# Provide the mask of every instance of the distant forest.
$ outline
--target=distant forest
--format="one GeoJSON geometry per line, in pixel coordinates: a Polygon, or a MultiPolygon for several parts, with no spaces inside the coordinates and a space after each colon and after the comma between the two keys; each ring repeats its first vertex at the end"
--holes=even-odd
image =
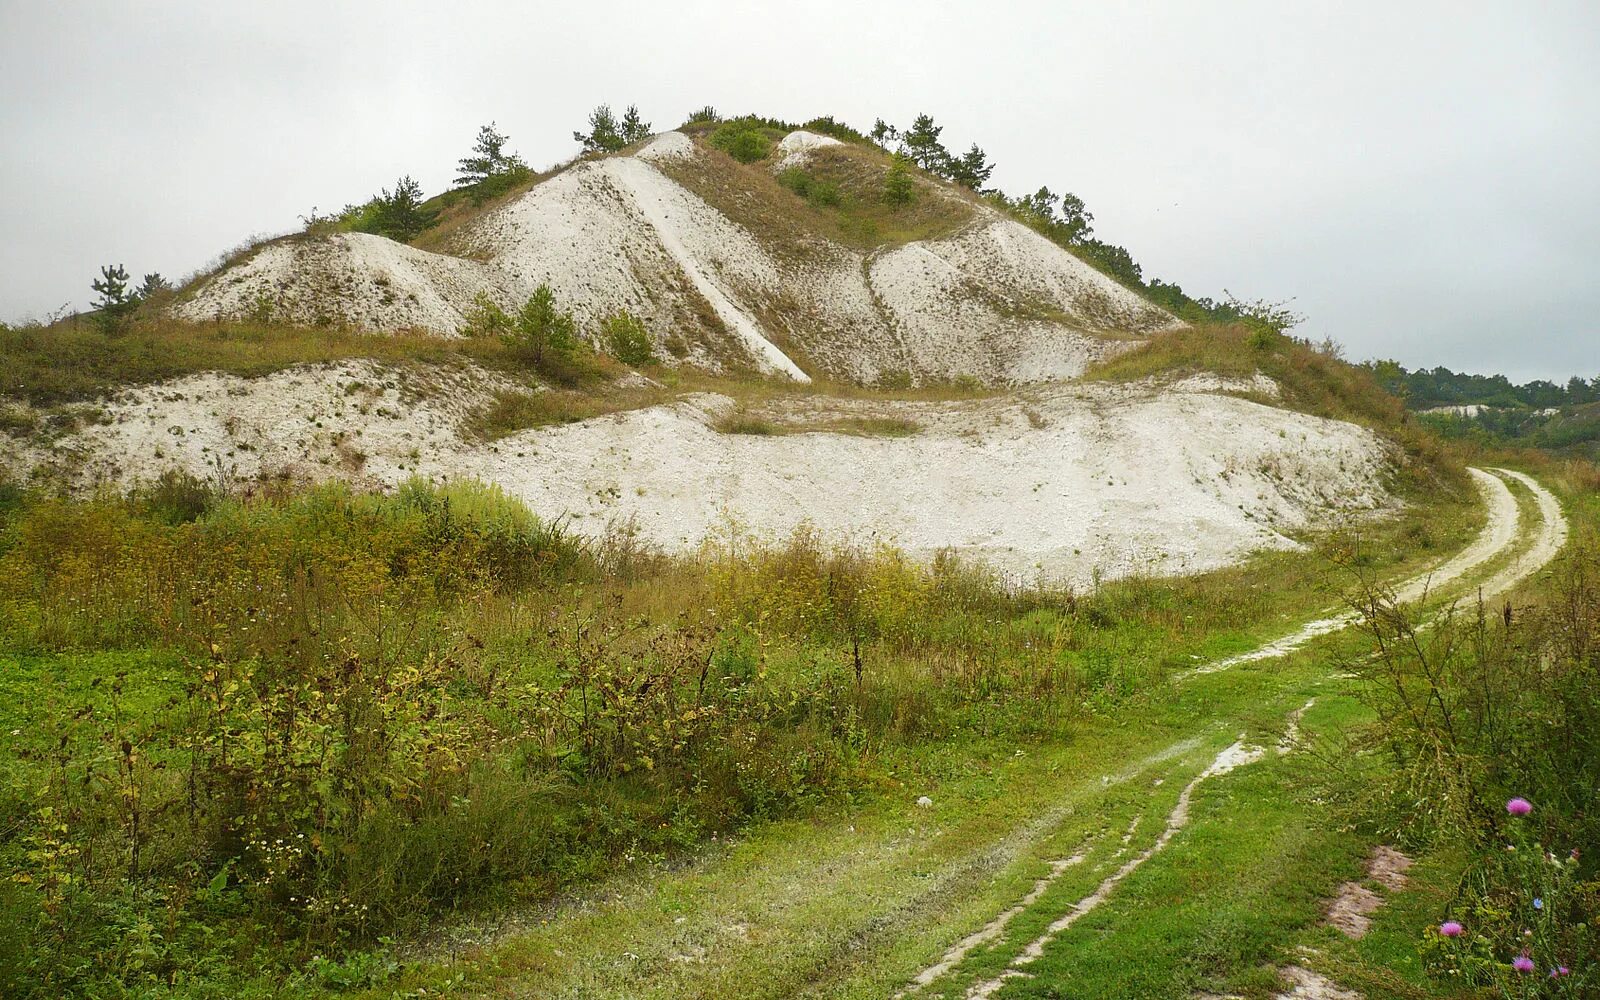
{"type": "Polygon", "coordinates": [[[1454,372],[1446,368],[1410,371],[1392,360],[1365,363],[1384,387],[1402,397],[1412,411],[1426,411],[1437,407],[1479,405],[1485,408],[1473,414],[1422,413],[1420,419],[1446,437],[1474,440],[1489,446],[1526,446],[1561,454],[1577,454],[1600,459],[1600,377],[1590,380],[1573,376],[1564,386],[1542,379],[1516,385],[1503,375],[1486,376],[1454,372]]]}
{"type": "Polygon", "coordinates": [[[1600,375],[1589,381],[1575,375],[1563,386],[1547,380],[1535,380],[1516,385],[1503,375],[1480,375],[1455,372],[1443,367],[1411,371],[1392,360],[1367,362],[1383,387],[1405,399],[1408,408],[1419,410],[1442,406],[1475,404],[1515,409],[1542,409],[1600,402],[1600,375]]]}

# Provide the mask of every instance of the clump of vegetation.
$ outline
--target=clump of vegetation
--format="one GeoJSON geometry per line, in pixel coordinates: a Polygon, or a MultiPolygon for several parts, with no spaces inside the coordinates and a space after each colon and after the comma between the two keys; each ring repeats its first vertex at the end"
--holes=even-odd
{"type": "Polygon", "coordinates": [[[721,120],[708,132],[706,140],[710,145],[723,151],[743,163],[752,163],[764,159],[769,155],[774,144],[797,126],[773,119],[748,115],[738,118],[721,120]]]}
{"type": "Polygon", "coordinates": [[[641,367],[654,364],[658,361],[655,353],[654,344],[642,320],[625,310],[614,314],[605,321],[603,329],[604,342],[611,355],[624,364],[634,367],[641,367]]]}
{"type": "Polygon", "coordinates": [[[760,131],[743,120],[736,120],[725,123],[712,132],[709,141],[711,145],[724,151],[741,163],[752,163],[766,158],[771,151],[772,141],[760,131]]]}
{"type": "Polygon", "coordinates": [[[494,122],[481,126],[471,153],[459,161],[455,187],[466,190],[474,204],[479,204],[502,195],[531,180],[534,174],[520,156],[505,150],[510,138],[498,131],[494,122]]]}
{"type": "Polygon", "coordinates": [[[501,338],[511,355],[559,382],[573,383],[585,374],[584,356],[587,345],[578,337],[575,321],[570,313],[556,306],[553,290],[546,284],[541,284],[513,317],[510,327],[501,333],[501,338]]]}
{"type": "Polygon", "coordinates": [[[91,281],[91,290],[95,293],[93,321],[104,332],[113,334],[125,332],[135,317],[147,311],[148,306],[161,304],[170,299],[174,290],[169,281],[158,273],[146,273],[137,288],[131,287],[129,274],[122,264],[102,266],[100,278],[91,281]]]}
{"type": "Polygon", "coordinates": [[[637,107],[630,104],[626,109],[622,118],[618,120],[608,104],[600,104],[589,116],[587,132],[577,131],[573,133],[574,140],[580,143],[586,153],[615,152],[652,135],[652,126],[643,120],[637,107]]]}
{"type": "Polygon", "coordinates": [[[773,436],[786,433],[786,428],[768,418],[751,413],[741,408],[726,414],[716,420],[712,425],[719,433],[758,436],[773,436]]]}
{"type": "Polygon", "coordinates": [[[313,216],[308,222],[308,229],[319,230],[326,228],[375,234],[407,244],[433,225],[437,212],[425,206],[421,186],[408,175],[399,178],[393,190],[385,189],[364,204],[348,206],[337,216],[330,220],[317,219],[313,209],[313,216]]]}
{"type": "Polygon", "coordinates": [[[921,426],[914,421],[900,418],[876,417],[853,417],[832,421],[825,428],[837,432],[870,437],[905,437],[915,435],[921,431],[921,426]]]}
{"type": "Polygon", "coordinates": [[[915,182],[907,168],[908,160],[904,157],[896,156],[883,176],[881,197],[884,202],[892,206],[903,206],[909,204],[915,197],[915,182]]]}
{"type": "Polygon", "coordinates": [[[830,181],[816,178],[801,167],[790,167],[779,173],[777,180],[783,186],[816,207],[838,207],[842,201],[842,196],[838,185],[830,181]]]}
{"type": "Polygon", "coordinates": [[[1585,526],[1540,605],[1454,608],[1425,630],[1415,614],[1377,588],[1369,588],[1359,605],[1373,654],[1350,662],[1375,717],[1368,730],[1351,735],[1350,746],[1362,751],[1342,757],[1340,775],[1362,819],[1399,842],[1421,850],[1463,852],[1469,859],[1435,925],[1423,934],[1419,949],[1436,979],[1528,997],[1587,995],[1600,981],[1600,938],[1592,930],[1600,916],[1600,884],[1591,848],[1600,837],[1600,577],[1600,536],[1585,526]]]}
{"type": "Polygon", "coordinates": [[[576,322],[571,313],[559,308],[549,284],[541,284],[515,314],[508,313],[486,294],[480,292],[459,333],[468,338],[498,338],[505,348],[508,357],[561,384],[572,385],[595,373],[588,343],[578,334],[576,322]]]}
{"type": "Polygon", "coordinates": [[[685,123],[686,125],[705,124],[712,124],[720,122],[721,118],[715,107],[709,104],[690,113],[685,123]]]}

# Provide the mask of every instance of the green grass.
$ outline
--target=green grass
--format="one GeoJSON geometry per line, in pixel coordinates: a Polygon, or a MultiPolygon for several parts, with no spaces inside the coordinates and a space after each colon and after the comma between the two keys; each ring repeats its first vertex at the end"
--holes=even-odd
{"type": "MultiPolygon", "coordinates": [[[[641,563],[604,548],[528,576],[520,539],[538,524],[460,487],[444,502],[417,486],[390,500],[286,494],[244,504],[193,505],[194,523],[166,521],[165,506],[103,498],[85,504],[25,499],[0,533],[10,683],[36,694],[0,710],[0,726],[29,734],[9,767],[4,814],[29,831],[59,738],[73,768],[94,760],[95,784],[61,799],[84,817],[68,826],[94,854],[102,909],[76,917],[106,969],[127,962],[125,926],[152,918],[143,897],[110,895],[142,886],[185,895],[215,876],[226,845],[187,825],[181,777],[214,737],[195,727],[207,663],[261,698],[287,698],[314,722],[323,699],[362,712],[366,681],[324,668],[356,653],[366,669],[416,671],[405,687],[384,686],[377,729],[402,753],[355,758],[380,781],[424,790],[414,805],[398,798],[355,827],[315,827],[344,845],[327,891],[352,893],[373,906],[373,931],[354,929],[342,948],[265,903],[246,881],[226,893],[231,914],[188,903],[156,965],[206,977],[241,996],[300,967],[319,949],[366,964],[382,927],[410,936],[449,919],[533,908],[651,858],[665,863],[708,834],[739,831],[755,820],[808,831],[859,808],[879,811],[884,837],[896,839],[907,796],[926,791],[940,803],[929,817],[956,822],[946,803],[989,796],[971,838],[933,843],[956,851],[1015,823],[994,801],[1015,798],[1014,767],[1039,789],[1013,809],[1067,792],[1061,781],[1203,728],[1220,707],[1207,686],[1173,704],[1164,680],[1170,671],[1278,633],[1336,598],[1339,574],[1308,554],[1273,553],[1231,570],[1183,580],[1121,580],[1092,595],[1002,586],[980,573],[948,566],[933,575],[891,555],[830,549],[805,536],[778,550],[730,550],[687,562],[641,563]],[[514,733],[555,721],[519,692],[553,691],[569,674],[559,652],[586,616],[607,632],[641,616],[660,625],[623,641],[627,656],[603,667],[627,671],[684,654],[697,672],[709,647],[716,674],[760,678],[737,693],[715,682],[717,713],[732,725],[687,764],[665,746],[637,773],[631,753],[596,771],[559,765],[562,745],[520,743],[514,733]],[[129,819],[116,811],[118,740],[137,746],[147,817],[138,880],[125,883],[129,819]],[[202,925],[249,946],[245,965],[228,965],[189,937],[202,925]],[[850,629],[864,629],[862,683],[850,679],[850,629]],[[461,772],[417,770],[435,752],[464,761],[461,772]],[[279,584],[281,552],[311,575],[279,584]],[[840,602],[841,579],[866,587],[864,603],[840,602]],[[711,611],[721,623],[703,639],[693,617],[711,611]],[[86,696],[97,706],[84,721],[73,716],[86,696]],[[455,724],[438,731],[435,705],[455,724]]],[[[1372,556],[1393,571],[1428,557],[1402,522],[1376,528],[1372,556]]],[[[806,921],[854,921],[848,898],[795,899],[806,921]]],[[[947,878],[937,892],[906,897],[908,922],[970,891],[947,878]]],[[[1470,527],[1470,507],[1430,509],[1439,547],[1470,527]]],[[[916,854],[885,875],[900,893],[931,887],[916,854]]],[[[28,935],[26,898],[14,885],[0,907],[12,935],[28,935]]],[[[241,704],[231,732],[274,726],[265,701],[241,704]]],[[[314,811],[342,810],[340,797],[323,791],[304,799],[314,811]]],[[[262,793],[305,795],[274,777],[266,759],[262,793]]],[[[1251,684],[1234,684],[1225,704],[1260,700],[1251,684]]],[[[1004,861],[966,860],[962,870],[1001,871],[1004,861]]],[[[846,953],[827,958],[843,977],[852,966],[846,953]]],[[[566,551],[558,537],[535,546],[554,556],[566,551]]]]}
{"type": "Polygon", "coordinates": [[[242,322],[192,323],[155,317],[138,321],[124,334],[107,334],[85,320],[64,320],[50,327],[0,328],[0,395],[46,406],[92,399],[123,387],[151,384],[208,370],[255,378],[301,364],[368,358],[393,364],[475,362],[500,367],[506,364],[498,343],[399,334],[379,336],[343,330],[242,322]]]}

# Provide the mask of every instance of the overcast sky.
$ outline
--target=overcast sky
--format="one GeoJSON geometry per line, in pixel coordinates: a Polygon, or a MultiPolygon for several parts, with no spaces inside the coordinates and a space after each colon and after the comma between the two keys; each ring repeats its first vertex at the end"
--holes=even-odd
{"type": "Polygon", "coordinates": [[[1533,378],[1600,374],[1600,287],[1592,263],[1600,243],[1600,5],[1590,0],[1539,3],[967,2],[734,3],[729,0],[551,3],[272,2],[88,3],[0,0],[0,318],[42,317],[65,303],[83,306],[100,263],[183,277],[251,235],[297,228],[299,215],[362,200],[407,172],[432,192],[445,188],[480,124],[495,119],[528,161],[544,167],[576,152],[570,135],[595,103],[636,104],[662,130],[701,105],[796,120],[829,113],[860,128],[932,112],[953,149],[977,141],[1000,165],[991,181],[1014,193],[1047,185],[1085,198],[1101,238],[1127,246],[1146,271],[1198,294],[1289,299],[1310,318],[1300,332],[1342,340],[1351,355],[1533,378]]]}

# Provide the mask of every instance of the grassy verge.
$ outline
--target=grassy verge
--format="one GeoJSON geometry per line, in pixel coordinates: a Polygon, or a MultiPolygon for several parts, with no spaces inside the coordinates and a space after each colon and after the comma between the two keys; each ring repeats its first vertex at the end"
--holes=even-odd
{"type": "MultiPolygon", "coordinates": [[[[248,997],[287,977],[306,990],[387,979],[386,936],[419,934],[464,915],[525,910],[651,858],[673,859],[703,840],[790,817],[823,817],[852,803],[877,803],[888,836],[910,788],[1007,792],[994,769],[1021,750],[1076,773],[1173,734],[1167,723],[1127,732],[1127,713],[1162,715],[1168,672],[1266,637],[1333,600],[1342,577],[1314,555],[1276,552],[1239,568],[1177,581],[1126,580],[1087,594],[1009,585],[952,560],[919,567],[890,551],[833,546],[804,533],[778,549],[727,547],[688,561],[665,561],[615,540],[582,547],[490,489],[409,485],[390,498],[353,496],[335,487],[225,501],[174,483],[129,499],[11,498],[0,539],[5,670],[30,697],[7,703],[0,726],[16,732],[6,762],[4,857],[29,881],[8,883],[0,908],[7,934],[36,959],[12,980],[54,990],[132,988],[179,981],[248,997]]],[[[1397,572],[1455,546],[1471,523],[1471,507],[1458,502],[1371,529],[1365,544],[1342,550],[1397,572]]],[[[1218,708],[1209,696],[1172,710],[1195,726],[1218,708]]]]}

